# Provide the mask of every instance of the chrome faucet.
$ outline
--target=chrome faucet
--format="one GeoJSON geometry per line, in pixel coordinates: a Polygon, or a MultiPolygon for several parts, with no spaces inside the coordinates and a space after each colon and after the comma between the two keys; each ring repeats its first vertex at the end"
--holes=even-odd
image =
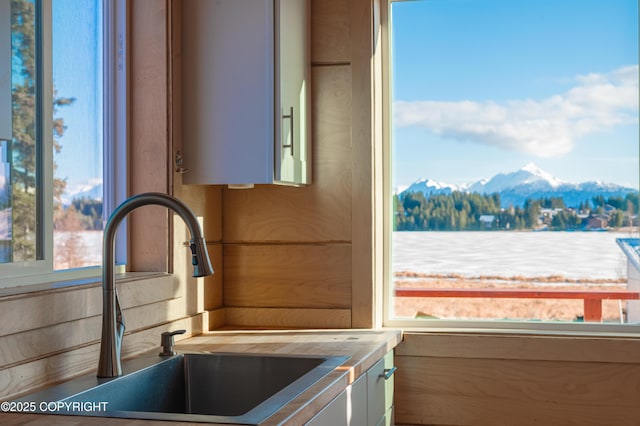
{"type": "Polygon", "coordinates": [[[103,237],[103,257],[102,274],[103,296],[102,335],[97,377],[116,377],[122,375],[121,358],[121,345],[125,327],[122,313],[116,292],[114,272],[114,250],[116,230],[121,221],[132,211],[139,207],[147,205],[159,205],[164,206],[176,212],[184,221],[189,229],[191,237],[190,246],[192,254],[193,276],[198,277],[212,275],[213,271],[199,223],[193,212],[181,201],[168,195],[160,193],[142,193],[129,198],[117,207],[111,215],[106,224],[103,237]]]}

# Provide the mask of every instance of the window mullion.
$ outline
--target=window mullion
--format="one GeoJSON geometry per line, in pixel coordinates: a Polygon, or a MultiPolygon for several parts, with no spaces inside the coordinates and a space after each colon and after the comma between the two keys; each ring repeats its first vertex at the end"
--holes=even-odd
{"type": "Polygon", "coordinates": [[[50,212],[53,212],[53,92],[52,61],[52,7],[51,0],[40,0],[40,11],[37,28],[40,32],[36,49],[39,63],[37,77],[38,85],[36,106],[39,126],[37,126],[38,158],[40,165],[37,169],[38,192],[37,213],[38,222],[37,253],[37,260],[44,260],[44,268],[49,271],[53,269],[53,216],[50,212]]]}

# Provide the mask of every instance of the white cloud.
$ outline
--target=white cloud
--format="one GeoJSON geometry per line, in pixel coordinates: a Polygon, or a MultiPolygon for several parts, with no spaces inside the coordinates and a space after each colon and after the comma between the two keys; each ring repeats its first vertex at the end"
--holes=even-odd
{"type": "Polygon", "coordinates": [[[394,102],[394,119],[397,126],[422,126],[441,136],[461,140],[466,140],[510,150],[523,152],[540,157],[552,157],[562,155],[572,150],[577,139],[582,136],[618,125],[638,123],[638,87],[639,65],[632,65],[604,74],[593,73],[576,77],[577,85],[566,92],[540,100],[514,100],[503,103],[466,101],[450,102],[430,101],[394,102]]]}

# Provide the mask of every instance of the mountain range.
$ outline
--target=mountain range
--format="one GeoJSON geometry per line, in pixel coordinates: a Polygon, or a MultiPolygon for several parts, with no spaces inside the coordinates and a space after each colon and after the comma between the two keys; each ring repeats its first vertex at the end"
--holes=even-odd
{"type": "Polygon", "coordinates": [[[567,207],[577,207],[580,203],[598,196],[611,197],[624,197],[630,193],[637,193],[639,190],[611,183],[595,182],[571,183],[563,181],[540,169],[535,164],[531,163],[514,172],[497,174],[489,179],[483,179],[467,185],[456,185],[440,182],[430,179],[422,179],[415,182],[401,192],[400,194],[411,192],[423,192],[426,196],[440,194],[450,194],[455,191],[470,193],[488,194],[499,193],[503,209],[510,206],[523,206],[527,198],[534,199],[555,197],[563,198],[567,207]]]}
{"type": "Polygon", "coordinates": [[[63,193],[62,199],[62,203],[65,207],[69,205],[75,200],[85,198],[93,200],[103,200],[103,183],[94,183],[96,184],[86,183],[88,184],[74,187],[76,188],[68,188],[64,195],[63,193]]]}

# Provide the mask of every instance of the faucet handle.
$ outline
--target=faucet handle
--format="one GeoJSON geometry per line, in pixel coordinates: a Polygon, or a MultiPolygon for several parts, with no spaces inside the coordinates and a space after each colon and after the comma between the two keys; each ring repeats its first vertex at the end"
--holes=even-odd
{"type": "Polygon", "coordinates": [[[161,344],[163,351],[158,355],[163,356],[173,356],[177,353],[173,350],[174,342],[174,336],[178,334],[182,334],[186,333],[186,330],[182,329],[181,330],[177,330],[170,332],[163,332],[161,335],[161,344]]]}

